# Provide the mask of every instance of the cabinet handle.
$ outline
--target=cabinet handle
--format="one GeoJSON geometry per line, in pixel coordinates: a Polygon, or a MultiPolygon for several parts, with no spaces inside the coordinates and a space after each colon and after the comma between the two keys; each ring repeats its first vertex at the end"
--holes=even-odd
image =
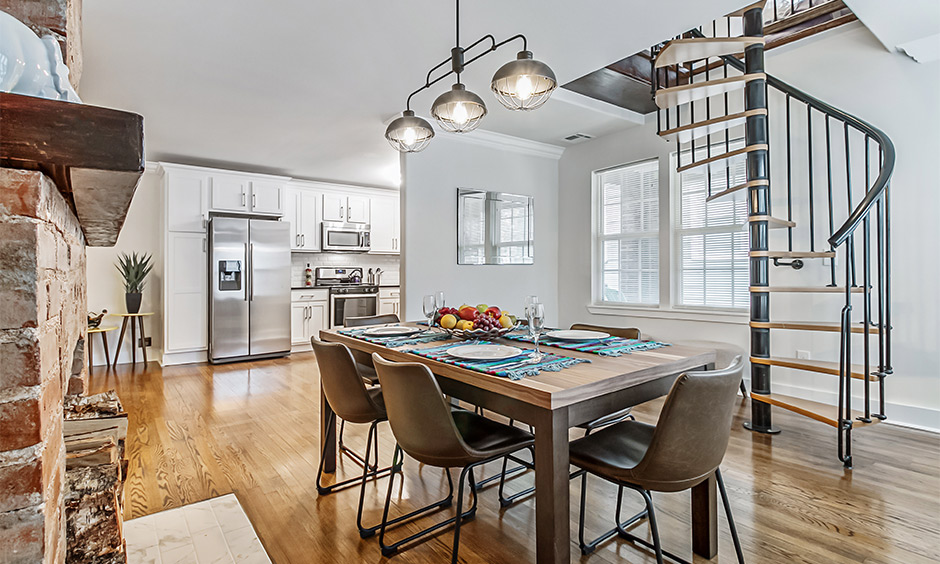
{"type": "Polygon", "coordinates": [[[300,245],[300,234],[295,234],[295,247],[299,247],[300,245]]]}
{"type": "Polygon", "coordinates": [[[246,204],[246,194],[244,190],[242,190],[241,193],[241,206],[245,206],[246,204]]]}
{"type": "Polygon", "coordinates": [[[205,237],[202,238],[202,244],[204,254],[206,251],[207,253],[207,238],[205,237]]]}
{"type": "Polygon", "coordinates": [[[305,234],[301,234],[301,246],[304,247],[305,247],[305,234]]]}
{"type": "Polygon", "coordinates": [[[256,194],[254,193],[252,193],[252,208],[253,208],[257,207],[256,198],[256,194]]]}
{"type": "Polygon", "coordinates": [[[341,204],[340,209],[340,214],[341,220],[344,216],[344,208],[341,204]]]}

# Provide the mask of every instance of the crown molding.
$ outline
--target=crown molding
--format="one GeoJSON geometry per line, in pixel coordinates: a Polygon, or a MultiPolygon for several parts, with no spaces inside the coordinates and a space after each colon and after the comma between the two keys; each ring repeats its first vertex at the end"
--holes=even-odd
{"type": "Polygon", "coordinates": [[[533,156],[557,160],[561,158],[565,148],[558,146],[485,130],[478,130],[462,134],[438,131],[439,137],[447,140],[493,148],[533,156]]]}

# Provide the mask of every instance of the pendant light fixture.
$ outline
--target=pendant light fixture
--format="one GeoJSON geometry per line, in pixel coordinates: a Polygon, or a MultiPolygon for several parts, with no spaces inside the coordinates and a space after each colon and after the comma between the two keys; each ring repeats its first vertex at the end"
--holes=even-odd
{"type": "Polygon", "coordinates": [[[465,48],[460,46],[459,25],[459,0],[455,0],[456,14],[456,46],[451,49],[451,57],[438,64],[428,72],[425,84],[410,94],[407,99],[405,112],[388,126],[385,136],[391,145],[401,152],[418,152],[426,147],[434,135],[434,131],[426,120],[415,115],[410,106],[412,97],[453,74],[457,77],[450,90],[437,97],[431,106],[431,114],[442,129],[449,132],[466,133],[477,128],[487,113],[487,108],[481,97],[466,88],[460,77],[465,67],[489,53],[510,42],[521,38],[524,49],[518,53],[516,60],[505,64],[495,74],[491,82],[491,89],[503,106],[511,110],[531,110],[542,106],[557,87],[557,81],[553,72],[546,64],[533,59],[533,55],[527,48],[527,41],[524,35],[519,34],[498,43],[492,35],[487,34],[465,48]],[[485,50],[466,60],[464,54],[488,41],[489,45],[485,50]],[[432,75],[450,62],[451,69],[432,80],[432,75]]]}

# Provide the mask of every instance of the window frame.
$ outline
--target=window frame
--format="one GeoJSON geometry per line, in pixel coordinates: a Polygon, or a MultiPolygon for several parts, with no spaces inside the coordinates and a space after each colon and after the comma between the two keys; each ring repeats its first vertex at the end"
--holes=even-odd
{"type": "Polygon", "coordinates": [[[647,310],[653,310],[661,308],[663,304],[662,280],[663,272],[662,252],[663,248],[662,233],[662,189],[660,161],[659,156],[655,156],[599,169],[592,171],[592,213],[591,260],[592,304],[600,307],[619,308],[637,308],[647,310]],[[617,302],[604,300],[604,275],[603,244],[605,240],[624,239],[623,235],[604,235],[601,223],[603,219],[603,203],[601,178],[604,173],[628,167],[641,165],[654,162],[657,170],[657,215],[659,219],[657,229],[652,231],[632,232],[627,238],[640,239],[653,237],[657,239],[657,303],[627,302],[617,302]]]}

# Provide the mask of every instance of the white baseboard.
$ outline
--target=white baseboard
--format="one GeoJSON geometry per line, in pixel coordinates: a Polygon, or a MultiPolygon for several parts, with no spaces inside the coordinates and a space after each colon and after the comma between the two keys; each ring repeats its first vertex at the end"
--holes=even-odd
{"type": "MultiPolygon", "coordinates": [[[[886,401],[885,409],[887,417],[886,423],[928,431],[940,434],[940,410],[894,403],[886,401]]],[[[803,387],[777,383],[772,383],[772,391],[779,393],[835,406],[838,405],[838,391],[826,391],[803,387]]],[[[856,410],[865,403],[863,396],[853,395],[853,405],[856,410]]],[[[751,390],[750,379],[745,378],[748,390],[751,390]]],[[[872,388],[874,392],[878,388],[872,388]]]]}
{"type": "Polygon", "coordinates": [[[174,353],[163,353],[161,366],[167,366],[198,363],[207,363],[207,350],[200,350],[198,351],[190,351],[174,353]]]}

